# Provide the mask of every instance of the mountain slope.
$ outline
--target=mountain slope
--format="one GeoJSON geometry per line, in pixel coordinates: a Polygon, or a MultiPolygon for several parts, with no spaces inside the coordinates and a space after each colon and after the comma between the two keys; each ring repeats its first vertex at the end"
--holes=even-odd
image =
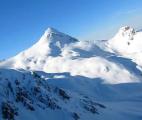
{"type": "MultiPolygon", "coordinates": [[[[0,87],[1,91],[0,92],[1,98],[0,100],[2,117],[6,119],[13,119],[13,118],[22,120],[29,119],[38,119],[43,118],[41,119],[46,120],[49,115],[52,118],[48,117],[51,119],[55,119],[56,120],[60,118],[65,120],[68,119],[75,119],[75,120],[81,117],[82,115],[83,119],[88,119],[85,117],[90,117],[87,114],[98,114],[100,110],[105,108],[105,106],[96,102],[95,102],[93,98],[87,98],[83,95],[79,95],[79,93],[71,92],[70,90],[59,87],[51,82],[47,82],[53,80],[57,80],[51,76],[56,76],[59,74],[49,74],[41,72],[35,72],[19,71],[4,69],[0,69],[0,76],[1,80],[0,83],[0,87]],[[86,112],[88,113],[84,113],[84,109],[86,112]],[[35,117],[35,115],[38,111],[38,113],[35,117]],[[63,115],[65,115],[64,117],[63,119],[63,115]],[[75,108],[78,107],[78,109],[75,108]]],[[[71,79],[71,76],[68,76],[68,80],[71,79]]],[[[66,75],[65,73],[62,75],[66,75]]],[[[93,115],[92,118],[93,120],[93,115]]]]}
{"type": "Polygon", "coordinates": [[[117,120],[141,120],[142,118],[141,112],[142,102],[141,100],[142,96],[141,89],[142,91],[142,73],[140,69],[140,65],[135,61],[133,55],[135,52],[141,54],[141,48],[137,46],[142,32],[135,32],[131,27],[122,27],[116,36],[110,40],[106,41],[92,42],[84,41],[80,41],[76,39],[58,31],[53,28],[49,28],[44,34],[39,41],[30,48],[7,60],[0,62],[0,119],[4,118],[10,120],[32,120],[30,119],[38,120],[40,119],[45,120],[49,119],[52,120],[56,120],[60,119],[65,120],[111,120],[115,118],[117,120]],[[129,49],[130,44],[134,44],[129,49]]]}
{"type": "Polygon", "coordinates": [[[130,26],[124,26],[126,27],[122,27],[119,31],[112,39],[107,42],[107,47],[109,47],[110,48],[112,52],[117,52],[118,54],[128,58],[133,59],[134,63],[135,62],[140,66],[142,66],[142,61],[141,63],[142,56],[141,51],[142,53],[142,39],[141,41],[142,36],[142,32],[140,31],[135,31],[134,28],[128,27],[130,26]]]}
{"type": "Polygon", "coordinates": [[[141,92],[142,88],[142,84],[140,83],[121,84],[115,85],[103,84],[99,78],[93,79],[88,78],[81,76],[72,76],[68,73],[50,73],[50,74],[42,72],[36,71],[32,72],[11,70],[5,69],[0,69],[0,79],[1,77],[0,86],[0,90],[1,88],[0,95],[1,113],[0,117],[10,119],[22,120],[29,119],[27,120],[33,119],[37,120],[41,119],[46,120],[47,118],[53,120],[63,119],[64,120],[85,120],[87,119],[92,120],[94,119],[103,120],[104,118],[109,120],[116,117],[116,120],[122,119],[123,120],[127,119],[132,120],[140,120],[141,116],[141,105],[142,107],[141,99],[142,95],[141,92]]]}
{"type": "Polygon", "coordinates": [[[70,72],[72,76],[73,75],[79,75],[91,78],[101,77],[100,78],[104,79],[104,82],[109,83],[114,83],[112,84],[118,83],[133,82],[137,82],[141,81],[138,77],[133,74],[130,73],[133,71],[130,71],[121,63],[116,62],[115,58],[117,59],[116,55],[109,52],[106,52],[97,46],[96,44],[88,42],[82,42],[76,39],[62,33],[52,28],[49,28],[37,43],[30,48],[22,52],[16,56],[5,61],[0,64],[1,67],[16,69],[22,69],[31,70],[44,71],[50,73],[57,73],[70,72]],[[117,78],[122,78],[120,77],[124,77],[127,79],[123,79],[117,80],[117,78]]]}
{"type": "Polygon", "coordinates": [[[6,63],[3,63],[6,68],[6,66],[16,68],[20,67],[24,67],[26,70],[27,65],[29,65],[29,67],[34,66],[34,64],[39,63],[38,67],[39,66],[43,64],[49,55],[50,56],[55,57],[60,55],[63,48],[68,45],[72,43],[77,42],[78,40],[74,38],[64,34],[64,33],[59,32],[53,28],[48,28],[38,42],[28,49],[24,51],[23,51],[16,56],[7,60],[6,63]]]}

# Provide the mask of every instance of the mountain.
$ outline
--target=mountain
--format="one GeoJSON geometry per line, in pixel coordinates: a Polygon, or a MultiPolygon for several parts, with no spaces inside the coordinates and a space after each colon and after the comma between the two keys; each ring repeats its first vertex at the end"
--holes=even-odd
{"type": "Polygon", "coordinates": [[[111,39],[106,41],[80,41],[53,28],[48,28],[38,42],[28,49],[11,58],[0,62],[0,112],[0,118],[11,120],[32,120],[30,119],[39,120],[39,119],[46,120],[48,119],[53,120],[63,119],[61,120],[110,120],[115,118],[117,120],[141,120],[142,104],[141,97],[142,99],[142,75],[140,63],[135,61],[142,58],[134,56],[135,52],[141,54],[140,40],[142,32],[137,32],[132,28],[127,26],[120,29],[118,33],[111,39]]]}
{"type": "MultiPolygon", "coordinates": [[[[8,60],[7,61],[5,64],[6,67],[7,65],[15,68],[15,67],[19,67],[21,66],[26,67],[28,68],[26,69],[30,69],[27,67],[31,67],[32,65],[35,66],[34,64],[43,64],[49,55],[50,56],[55,57],[60,55],[63,48],[68,45],[72,43],[77,42],[78,40],[74,38],[64,34],[60,32],[59,32],[53,28],[48,28],[38,42],[35,44],[30,48],[22,52],[16,56],[8,60]]],[[[37,65],[39,66],[41,65],[37,65]]]]}
{"type": "Polygon", "coordinates": [[[139,81],[138,77],[131,74],[129,70],[123,66],[117,64],[121,61],[120,60],[116,62],[117,56],[114,54],[105,51],[100,48],[95,44],[87,41],[82,42],[78,40],[60,32],[52,28],[48,28],[45,32],[44,34],[39,41],[30,48],[22,52],[16,56],[5,61],[0,64],[0,66],[6,68],[6,67],[14,69],[22,69],[31,70],[42,71],[50,73],[57,73],[70,72],[72,76],[73,75],[79,75],[92,78],[96,77],[100,77],[104,79],[106,81],[104,82],[113,83],[130,82],[135,81],[139,81]],[[116,80],[116,78],[120,78],[121,76],[125,76],[126,80],[116,80]],[[122,70],[123,68],[123,72],[120,72],[122,70]],[[119,70],[119,74],[118,73],[119,70]]]}
{"type": "Polygon", "coordinates": [[[140,31],[133,30],[135,29],[128,26],[124,26],[126,27],[122,27],[116,35],[110,40],[109,40],[107,44],[110,49],[114,52],[116,52],[123,56],[131,59],[135,62],[140,66],[142,66],[142,60],[141,62],[142,56],[142,52],[141,54],[142,48],[142,39],[141,41],[142,36],[142,32],[140,31]]]}

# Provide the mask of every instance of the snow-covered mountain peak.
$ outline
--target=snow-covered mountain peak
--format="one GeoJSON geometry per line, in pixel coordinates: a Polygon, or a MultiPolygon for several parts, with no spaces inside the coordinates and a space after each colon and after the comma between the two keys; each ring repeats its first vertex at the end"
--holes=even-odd
{"type": "MultiPolygon", "coordinates": [[[[127,26],[123,26],[125,27],[120,28],[118,32],[113,38],[108,41],[108,43],[109,47],[110,47],[114,50],[118,52],[126,52],[127,50],[127,53],[132,52],[135,44],[134,41],[136,40],[134,40],[137,35],[137,33],[134,28],[127,26]]],[[[135,42],[138,43],[138,42],[139,41],[135,42]]]]}
{"type": "Polygon", "coordinates": [[[120,28],[116,36],[117,37],[123,37],[124,39],[124,37],[129,39],[133,39],[133,35],[134,36],[136,32],[135,33],[135,29],[129,26],[125,26],[121,28],[120,28]]]}
{"type": "Polygon", "coordinates": [[[110,120],[114,118],[119,118],[116,120],[141,120],[142,104],[141,100],[142,96],[142,74],[140,64],[142,67],[142,44],[141,40],[142,36],[142,32],[135,32],[133,28],[127,26],[120,29],[118,33],[110,41],[95,41],[97,42],[80,41],[61,32],[53,28],[48,28],[38,42],[28,49],[13,57],[7,60],[0,61],[0,119],[9,120],[32,120],[30,119],[39,120],[45,120],[48,118],[51,120],[56,120],[60,119],[65,120],[95,120],[93,119],[102,120],[110,120]],[[120,54],[125,56],[120,58],[120,54]],[[135,61],[131,61],[132,58],[135,61]]]}
{"type": "MultiPolygon", "coordinates": [[[[35,44],[30,48],[22,52],[16,56],[5,61],[1,63],[0,62],[0,67],[8,68],[32,70],[42,71],[50,73],[60,73],[67,72],[71,73],[72,76],[81,75],[91,78],[101,77],[101,78],[105,79],[106,83],[112,83],[131,82],[134,80],[133,79],[137,81],[134,76],[130,74],[128,70],[120,66],[113,62],[108,60],[112,55],[112,53],[106,52],[95,44],[90,42],[86,42],[80,41],[80,42],[76,39],[65,34],[57,31],[57,30],[51,28],[50,27],[36,44],[35,44]],[[116,75],[118,78],[125,75],[126,81],[115,81],[115,80],[116,75]],[[125,69],[119,74],[116,72],[110,72],[113,71],[121,71],[121,69],[125,69]]],[[[117,59],[117,55],[116,58],[114,59],[117,59]]]]}
{"type": "MultiPolygon", "coordinates": [[[[108,43],[107,41],[109,48],[113,49],[113,51],[120,53],[122,52],[123,53],[127,52],[127,54],[132,51],[133,51],[133,48],[132,48],[134,44],[135,38],[136,35],[137,37],[137,33],[134,28],[133,28],[129,26],[123,26],[125,27],[121,27],[112,39],[108,40],[108,43]]],[[[135,42],[138,43],[138,42],[139,41],[135,42]]]]}
{"type": "MultiPolygon", "coordinates": [[[[135,113],[136,103],[140,105],[136,102],[132,103],[130,101],[139,101],[141,97],[142,84],[141,83],[141,71],[137,68],[137,64],[128,59],[118,56],[117,52],[127,55],[129,53],[141,50],[142,42],[139,41],[142,37],[142,32],[134,32],[134,29],[129,27],[124,27],[119,30],[115,37],[108,41],[110,49],[114,50],[114,54],[103,50],[103,43],[79,41],[78,40],[53,28],[48,28],[37,43],[28,49],[13,57],[7,60],[0,62],[0,110],[0,120],[2,116],[6,119],[9,119],[9,115],[12,114],[11,120],[12,119],[18,120],[33,119],[39,120],[40,119],[46,120],[47,116],[52,120],[62,119],[65,120],[93,120],[102,117],[102,120],[107,116],[114,117],[121,113],[125,120],[125,116],[124,113],[127,114],[135,113]],[[120,111],[117,110],[118,106],[125,105],[127,100],[131,106],[129,107],[125,106],[125,108],[120,111]],[[120,104],[119,100],[124,101],[125,103],[120,104]],[[131,35],[134,39],[130,39],[131,35]],[[109,111],[111,107],[113,111],[109,111]],[[110,103],[105,103],[110,100],[110,103]],[[130,107],[131,107],[132,111],[130,111],[130,107]],[[22,114],[24,109],[24,115],[22,114]]],[[[138,62],[141,62],[142,55],[140,52],[136,57],[138,62]]],[[[141,115],[139,111],[132,117],[137,119],[137,115],[141,115]]],[[[129,119],[127,115],[126,116],[129,119]]]]}
{"type": "Polygon", "coordinates": [[[48,27],[46,31],[45,30],[45,34],[48,34],[46,35],[54,33],[57,34],[57,33],[60,34],[62,33],[60,32],[54,28],[52,27],[48,27]]]}
{"type": "Polygon", "coordinates": [[[25,51],[24,50],[24,54],[28,54],[28,58],[29,56],[29,55],[33,57],[38,56],[38,57],[41,56],[56,56],[60,55],[61,51],[65,46],[78,41],[78,40],[70,36],[58,31],[59,30],[57,30],[53,28],[48,28],[37,43],[35,43],[32,47],[25,51]]]}
{"type": "Polygon", "coordinates": [[[134,28],[133,28],[129,26],[124,26],[120,28],[119,31],[124,32],[135,32],[134,28]]]}
{"type": "Polygon", "coordinates": [[[35,66],[41,69],[46,62],[49,57],[57,57],[61,56],[63,49],[65,52],[64,48],[73,44],[77,42],[78,42],[78,40],[72,37],[57,30],[53,28],[48,28],[44,33],[40,39],[32,46],[29,48],[23,51],[14,57],[11,58],[2,63],[2,66],[9,66],[13,68],[19,68],[30,69],[35,69],[35,66]]]}
{"type": "Polygon", "coordinates": [[[142,49],[142,31],[138,30],[140,31],[135,31],[135,29],[128,26],[127,26],[120,28],[120,30],[118,32],[112,39],[108,40],[107,45],[108,49],[109,47],[111,52],[112,50],[115,54],[116,52],[120,55],[133,59],[135,62],[141,66],[142,66],[142,61],[141,63],[142,55],[141,53],[142,49]]]}
{"type": "Polygon", "coordinates": [[[54,41],[54,43],[58,41],[59,42],[63,44],[68,44],[73,43],[78,41],[78,40],[70,36],[55,29],[55,28],[50,27],[48,28],[47,29],[41,38],[40,41],[48,41],[53,43],[54,41]]]}

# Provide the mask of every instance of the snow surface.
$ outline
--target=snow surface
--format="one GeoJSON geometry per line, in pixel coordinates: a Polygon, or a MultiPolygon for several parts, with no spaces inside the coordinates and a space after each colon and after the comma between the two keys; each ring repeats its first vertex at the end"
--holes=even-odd
{"type": "Polygon", "coordinates": [[[126,27],[121,28],[117,34],[110,40],[108,41],[107,46],[114,52],[116,52],[123,56],[131,59],[135,62],[140,66],[142,66],[142,60],[141,62],[142,56],[142,31],[135,32],[137,31],[133,30],[135,29],[128,26],[124,26],[126,27]]]}
{"type": "Polygon", "coordinates": [[[142,120],[142,99],[142,74],[141,70],[142,62],[142,47],[141,49],[142,44],[141,40],[142,36],[142,31],[136,31],[130,27],[126,26],[121,28],[117,34],[111,39],[107,41],[97,41],[93,42],[85,41],[80,41],[76,39],[58,31],[53,28],[48,28],[38,42],[30,48],[7,60],[0,62],[0,91],[1,103],[4,101],[9,101],[13,103],[18,110],[18,115],[14,117],[17,120],[32,120],[30,119],[39,120],[39,119],[46,120],[48,119],[53,120],[63,119],[62,120],[101,120],[113,120],[114,118],[117,120],[142,120]],[[26,102],[27,104],[27,99],[34,108],[34,111],[27,110],[22,104],[22,102],[18,103],[14,100],[17,93],[17,87],[15,84],[15,80],[19,80],[21,89],[29,93],[26,98],[26,102]],[[63,89],[69,97],[65,98],[67,100],[61,99],[61,97],[57,91],[63,89]],[[36,96],[31,90],[37,86],[41,88],[40,95],[36,96]],[[58,106],[53,110],[49,104],[49,100],[45,96],[51,97],[50,102],[58,106]],[[6,86],[10,83],[14,91],[12,94],[9,88],[6,86]],[[47,102],[41,103],[39,96],[42,96],[47,102]],[[95,110],[96,108],[97,112],[93,113],[91,111],[95,110]]]}

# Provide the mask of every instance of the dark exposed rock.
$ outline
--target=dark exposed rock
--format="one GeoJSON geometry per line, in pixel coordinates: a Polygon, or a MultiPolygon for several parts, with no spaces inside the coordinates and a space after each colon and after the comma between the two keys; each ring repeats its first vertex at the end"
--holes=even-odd
{"type": "Polygon", "coordinates": [[[16,78],[15,83],[17,86],[21,84],[20,83],[16,78]]]}
{"type": "Polygon", "coordinates": [[[70,98],[70,97],[64,90],[59,88],[59,94],[65,101],[65,99],[69,100],[70,98]]]}
{"type": "Polygon", "coordinates": [[[85,99],[81,100],[84,108],[85,110],[89,111],[94,114],[99,114],[98,109],[98,107],[105,108],[107,108],[103,105],[92,101],[88,98],[89,99],[85,99]]]}
{"type": "Polygon", "coordinates": [[[16,98],[16,102],[20,102],[23,103],[24,106],[28,109],[32,111],[34,111],[35,110],[32,104],[32,100],[29,96],[28,91],[24,90],[23,88],[17,87],[16,98]]]}
{"type": "Polygon", "coordinates": [[[55,99],[50,98],[48,95],[44,97],[40,95],[38,98],[39,101],[44,104],[49,108],[54,110],[57,109],[61,109],[56,103],[54,100],[55,99]]]}
{"type": "Polygon", "coordinates": [[[72,116],[74,119],[75,120],[79,120],[80,118],[78,114],[74,112],[72,115],[72,116]]]}
{"type": "Polygon", "coordinates": [[[16,110],[15,106],[8,102],[2,102],[1,107],[2,115],[3,119],[10,120],[14,120],[16,114],[17,115],[18,115],[17,108],[16,110]]]}
{"type": "Polygon", "coordinates": [[[7,85],[11,92],[14,93],[13,88],[10,81],[9,83],[8,81],[8,85],[7,85]]]}

